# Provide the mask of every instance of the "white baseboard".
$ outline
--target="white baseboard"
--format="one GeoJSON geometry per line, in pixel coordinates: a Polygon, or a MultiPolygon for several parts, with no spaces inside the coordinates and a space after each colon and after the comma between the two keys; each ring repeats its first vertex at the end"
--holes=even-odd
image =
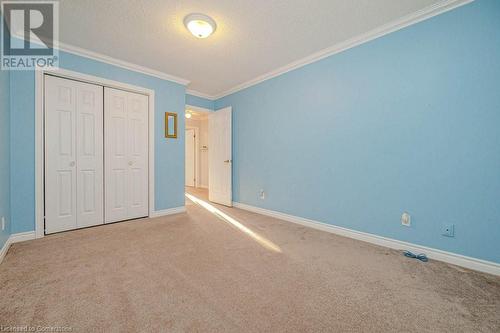
{"type": "Polygon", "coordinates": [[[186,207],[184,206],[179,206],[181,207],[177,207],[163,210],[155,211],[152,213],[151,218],[163,216],[176,214],[186,212],[186,207]]]}
{"type": "Polygon", "coordinates": [[[398,250],[407,250],[420,253],[425,253],[429,258],[467,268],[495,275],[500,276],[500,264],[475,258],[465,256],[453,253],[393,239],[362,232],[325,223],[292,215],[244,204],[237,202],[233,202],[234,207],[253,212],[290,222],[343,236],[355,239],[398,250]]]}
{"type": "MultiPolygon", "coordinates": [[[[26,241],[36,239],[36,231],[26,232],[18,233],[10,235],[4,245],[0,250],[0,264],[7,253],[10,246],[14,243],[26,241]]],[[[185,212],[186,210],[185,206],[177,207],[158,211],[154,211],[151,217],[156,217],[176,214],[185,212]]]]}
{"type": "Polygon", "coordinates": [[[11,244],[10,241],[10,237],[9,237],[3,246],[0,251],[0,263],[2,262],[11,244]]]}
{"type": "Polygon", "coordinates": [[[11,243],[23,242],[24,241],[31,240],[36,238],[36,234],[35,231],[28,231],[30,232],[26,232],[18,233],[10,235],[9,239],[11,239],[11,243]]]}
{"type": "Polygon", "coordinates": [[[34,239],[36,238],[35,231],[29,231],[31,232],[26,232],[14,234],[10,235],[9,237],[0,251],[0,263],[2,262],[4,258],[7,253],[10,246],[14,243],[21,242],[34,239]]]}

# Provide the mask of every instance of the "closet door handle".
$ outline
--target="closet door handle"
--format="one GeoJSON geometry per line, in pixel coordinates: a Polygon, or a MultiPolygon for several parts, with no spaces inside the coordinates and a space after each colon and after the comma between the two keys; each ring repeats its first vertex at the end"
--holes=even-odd
{"type": "Polygon", "coordinates": [[[71,161],[69,164],[70,167],[74,167],[76,165],[75,161],[71,161]]]}
{"type": "Polygon", "coordinates": [[[135,163],[133,161],[129,161],[128,164],[130,166],[131,166],[135,163]]]}

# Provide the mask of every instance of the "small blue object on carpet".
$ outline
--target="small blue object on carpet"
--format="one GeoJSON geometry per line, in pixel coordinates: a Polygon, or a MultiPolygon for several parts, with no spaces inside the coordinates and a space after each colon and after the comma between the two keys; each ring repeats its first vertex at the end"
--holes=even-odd
{"type": "Polygon", "coordinates": [[[405,251],[403,252],[404,256],[411,258],[417,259],[423,262],[427,262],[428,260],[427,256],[426,255],[422,253],[417,255],[409,251],[405,251]]]}

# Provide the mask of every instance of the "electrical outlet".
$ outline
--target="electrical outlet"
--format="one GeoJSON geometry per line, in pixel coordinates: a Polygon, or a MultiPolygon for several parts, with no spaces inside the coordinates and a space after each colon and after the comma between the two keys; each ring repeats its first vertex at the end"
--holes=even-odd
{"type": "Polygon", "coordinates": [[[410,227],[411,225],[411,217],[409,213],[405,212],[404,212],[401,217],[401,224],[405,226],[410,227]]]}
{"type": "Polygon", "coordinates": [[[442,235],[448,237],[454,237],[454,224],[444,224],[442,228],[442,235]]]}
{"type": "Polygon", "coordinates": [[[265,199],[265,195],[266,195],[264,190],[262,188],[259,192],[259,197],[262,201],[263,200],[265,199]]]}
{"type": "Polygon", "coordinates": [[[4,231],[5,229],[5,217],[2,216],[1,219],[1,230],[4,231]]]}

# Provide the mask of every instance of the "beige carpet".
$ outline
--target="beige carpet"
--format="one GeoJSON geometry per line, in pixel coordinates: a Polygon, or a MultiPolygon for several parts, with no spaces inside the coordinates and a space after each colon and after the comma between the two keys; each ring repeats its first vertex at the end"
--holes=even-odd
{"type": "Polygon", "coordinates": [[[227,215],[188,201],[188,212],[172,216],[132,221],[63,233],[28,242],[14,244],[0,266],[0,326],[69,326],[80,332],[100,331],[105,332],[500,332],[500,278],[433,261],[425,263],[403,257],[399,252],[236,209],[218,207],[227,215]]]}

